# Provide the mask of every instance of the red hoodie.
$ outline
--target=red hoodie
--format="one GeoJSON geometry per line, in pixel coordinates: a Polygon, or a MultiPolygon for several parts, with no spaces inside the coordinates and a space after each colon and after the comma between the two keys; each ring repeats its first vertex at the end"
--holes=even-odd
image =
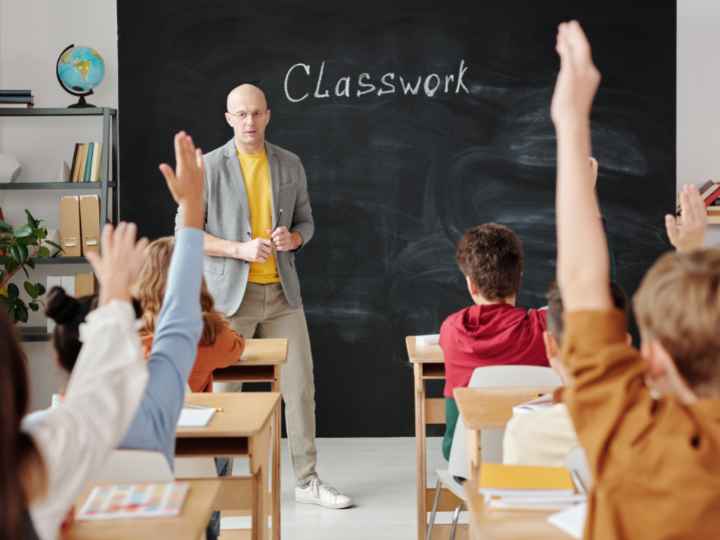
{"type": "Polygon", "coordinates": [[[439,343],[443,351],[446,370],[446,380],[444,396],[452,398],[454,388],[467,386],[475,368],[496,365],[532,365],[549,366],[542,335],[546,328],[547,311],[515,307],[509,304],[502,304],[474,305],[463,309],[449,316],[441,326],[439,343]]]}

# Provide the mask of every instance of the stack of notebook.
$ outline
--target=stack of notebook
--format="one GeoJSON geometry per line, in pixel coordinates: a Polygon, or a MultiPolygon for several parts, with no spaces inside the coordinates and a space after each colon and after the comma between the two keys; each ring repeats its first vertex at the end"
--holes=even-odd
{"type": "Polygon", "coordinates": [[[563,508],[585,501],[585,495],[577,493],[571,474],[567,469],[558,467],[547,467],[506,465],[491,463],[482,463],[480,478],[480,490],[490,507],[547,510],[563,508]]]}

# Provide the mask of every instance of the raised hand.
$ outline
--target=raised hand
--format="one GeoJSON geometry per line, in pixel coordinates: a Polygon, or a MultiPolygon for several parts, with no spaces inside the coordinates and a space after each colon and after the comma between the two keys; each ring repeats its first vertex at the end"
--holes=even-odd
{"type": "Polygon", "coordinates": [[[165,163],[161,164],[159,168],[164,177],[175,202],[182,207],[185,227],[202,228],[203,224],[204,203],[203,186],[204,168],[201,149],[195,147],[191,137],[183,131],[176,133],[174,140],[176,169],[165,163]]]}
{"type": "Polygon", "coordinates": [[[106,224],[103,230],[101,246],[102,250],[102,255],[90,251],[85,255],[91,265],[100,284],[99,304],[103,305],[113,300],[129,301],[131,297],[130,288],[136,280],[143,265],[145,250],[149,241],[144,238],[136,242],[137,228],[133,223],[120,222],[115,230],[112,225],[106,224]]]}
{"type": "Polygon", "coordinates": [[[666,232],[671,243],[679,252],[688,252],[703,247],[707,225],[707,213],[705,205],[697,187],[685,185],[680,193],[681,215],[677,218],[671,215],[665,215],[666,232]]]}
{"type": "Polygon", "coordinates": [[[557,37],[556,50],[560,57],[560,70],[556,83],[551,105],[551,114],[553,121],[556,125],[566,122],[588,121],[593,99],[600,83],[601,77],[592,60],[590,45],[582,29],[577,21],[559,24],[557,37]]]}

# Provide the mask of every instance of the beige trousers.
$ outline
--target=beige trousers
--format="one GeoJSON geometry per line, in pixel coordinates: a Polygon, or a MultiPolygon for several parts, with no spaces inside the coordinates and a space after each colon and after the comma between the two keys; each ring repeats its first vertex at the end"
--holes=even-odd
{"type": "MultiPolygon", "coordinates": [[[[315,440],[316,433],[313,365],[310,341],[303,308],[290,308],[280,284],[261,285],[248,283],[243,301],[237,312],[229,318],[230,324],[235,331],[247,338],[288,338],[288,350],[287,363],[282,367],[280,386],[285,408],[286,427],[291,458],[297,482],[303,484],[316,474],[317,454],[315,440]]],[[[215,391],[223,392],[240,391],[243,383],[214,383],[215,391]]]]}

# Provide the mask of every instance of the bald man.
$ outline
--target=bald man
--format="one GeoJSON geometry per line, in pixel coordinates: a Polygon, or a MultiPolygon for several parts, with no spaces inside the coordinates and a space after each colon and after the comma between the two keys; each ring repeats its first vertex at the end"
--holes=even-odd
{"type": "MultiPolygon", "coordinates": [[[[314,225],[304,168],[298,156],[265,140],[265,132],[271,116],[264,93],[253,85],[244,84],[233,89],[228,95],[225,119],[234,132],[234,138],[205,156],[205,277],[218,309],[224,312],[235,330],[247,338],[288,338],[288,357],[281,374],[281,390],[284,402],[289,446],[297,483],[295,491],[296,501],[315,504],[330,508],[346,508],[352,505],[351,499],[319,480],[316,471],[315,416],[313,365],[309,336],[301,299],[299,281],[295,268],[295,253],[313,237],[314,225]]],[[[236,391],[240,385],[215,383],[218,391],[236,391]]]]}

